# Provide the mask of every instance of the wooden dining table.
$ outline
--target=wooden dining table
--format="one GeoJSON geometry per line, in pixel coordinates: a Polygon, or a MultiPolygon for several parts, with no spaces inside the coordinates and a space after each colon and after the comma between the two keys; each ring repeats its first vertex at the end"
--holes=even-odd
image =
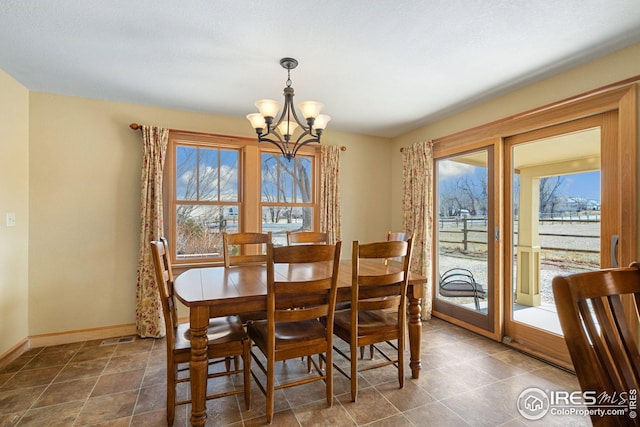
{"type": "MultiPolygon", "coordinates": [[[[244,265],[226,268],[222,266],[195,268],[188,269],[176,277],[174,283],[174,292],[178,299],[189,308],[191,339],[191,352],[190,369],[192,404],[190,423],[194,426],[204,426],[206,418],[206,394],[208,362],[207,357],[207,329],[210,317],[217,317],[266,311],[267,286],[265,265],[244,265]]],[[[413,378],[418,378],[421,369],[420,344],[422,328],[421,321],[421,309],[425,277],[411,272],[409,277],[408,298],[408,328],[410,348],[410,367],[413,378]]],[[[340,262],[337,297],[338,302],[351,301],[352,267],[351,260],[344,260],[340,262]]],[[[285,278],[303,274],[313,274],[311,266],[304,264],[276,265],[275,276],[285,278]]],[[[397,268],[380,262],[360,261],[360,274],[378,274],[397,268]]]]}

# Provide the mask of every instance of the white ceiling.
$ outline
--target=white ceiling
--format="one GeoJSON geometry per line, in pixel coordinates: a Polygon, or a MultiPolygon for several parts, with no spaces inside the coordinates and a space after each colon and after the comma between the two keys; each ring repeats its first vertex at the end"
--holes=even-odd
{"type": "Polygon", "coordinates": [[[294,57],[301,63],[291,76],[296,93],[296,101],[317,100],[325,103],[324,113],[333,116],[328,128],[371,135],[391,137],[414,129],[436,119],[640,41],[640,3],[636,0],[284,0],[54,0],[1,0],[0,5],[0,68],[31,90],[242,117],[256,110],[252,102],[263,97],[281,100],[287,72],[279,66],[280,57],[294,57]]]}

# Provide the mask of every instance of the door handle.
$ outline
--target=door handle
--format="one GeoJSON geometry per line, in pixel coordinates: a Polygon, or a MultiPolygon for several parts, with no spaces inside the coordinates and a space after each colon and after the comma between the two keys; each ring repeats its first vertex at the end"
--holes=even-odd
{"type": "Polygon", "coordinates": [[[617,268],[618,266],[616,251],[618,243],[619,237],[618,235],[612,235],[611,237],[610,254],[611,265],[613,268],[617,268]]]}

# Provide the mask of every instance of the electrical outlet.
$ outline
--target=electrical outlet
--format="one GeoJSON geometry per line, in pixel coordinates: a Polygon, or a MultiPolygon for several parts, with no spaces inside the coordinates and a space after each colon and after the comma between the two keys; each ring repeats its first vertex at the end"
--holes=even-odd
{"type": "Polygon", "coordinates": [[[16,224],[16,218],[15,213],[6,213],[6,226],[9,227],[14,227],[16,224]]]}

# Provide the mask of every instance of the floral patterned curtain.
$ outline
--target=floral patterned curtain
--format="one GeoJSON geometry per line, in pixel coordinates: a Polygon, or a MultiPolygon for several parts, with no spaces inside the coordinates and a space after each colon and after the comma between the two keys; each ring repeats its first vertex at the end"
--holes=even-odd
{"type": "Polygon", "coordinates": [[[320,219],[319,230],[325,232],[329,232],[329,243],[334,244],[341,239],[340,207],[339,180],[339,174],[340,156],[341,148],[337,146],[320,145],[320,149],[321,153],[320,158],[320,198],[319,202],[320,212],[320,219]]]}
{"type": "MultiPolygon", "coordinates": [[[[402,158],[404,175],[403,180],[403,229],[414,233],[414,243],[411,270],[419,273],[427,277],[431,277],[432,217],[432,197],[433,193],[432,170],[433,166],[432,149],[432,141],[419,143],[404,148],[402,158]]],[[[432,297],[431,286],[427,283],[424,295],[422,316],[424,320],[431,318],[432,306],[432,297]]]]}
{"type": "Polygon", "coordinates": [[[141,202],[140,209],[141,225],[139,241],[139,252],[137,274],[136,303],[136,324],[137,334],[141,337],[163,337],[166,332],[161,303],[154,274],[154,269],[150,247],[150,241],[159,239],[163,234],[163,205],[162,194],[164,165],[169,133],[169,129],[147,126],[141,126],[144,148],[141,178],[141,202]]]}

